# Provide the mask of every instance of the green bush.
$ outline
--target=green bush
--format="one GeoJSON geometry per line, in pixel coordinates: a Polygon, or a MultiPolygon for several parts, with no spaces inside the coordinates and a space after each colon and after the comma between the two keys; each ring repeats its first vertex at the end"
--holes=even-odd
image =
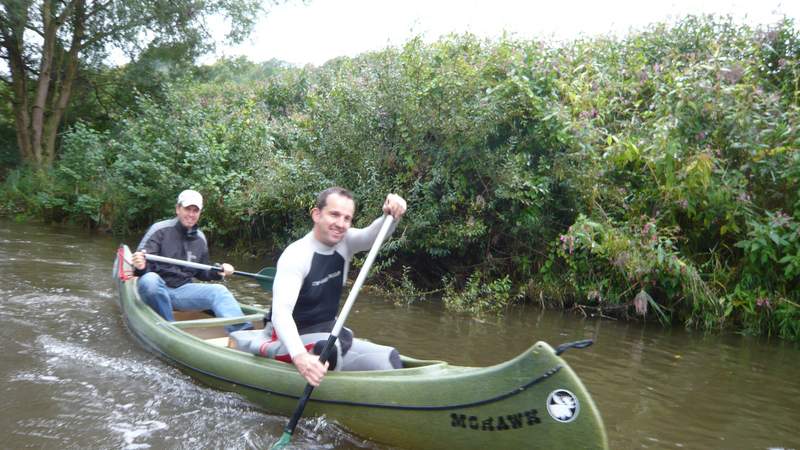
{"type": "Polygon", "coordinates": [[[523,295],[514,293],[514,288],[509,276],[485,282],[484,275],[479,272],[475,272],[468,277],[464,286],[456,286],[455,280],[444,280],[444,289],[443,302],[448,309],[466,312],[476,315],[487,313],[500,313],[520,299],[523,295]]]}
{"type": "Polygon", "coordinates": [[[366,225],[377,216],[386,193],[399,192],[409,201],[409,211],[386,250],[382,266],[397,281],[393,290],[415,298],[425,292],[442,292],[446,307],[476,314],[499,313],[523,296],[542,305],[597,310],[604,315],[651,318],[706,329],[725,329],[800,340],[798,279],[800,255],[797,244],[800,167],[799,38],[794,23],[788,19],[768,27],[749,27],[723,17],[687,17],[673,24],[657,24],[623,38],[582,39],[564,44],[509,39],[483,40],[471,35],[451,35],[429,44],[417,37],[400,47],[334,60],[318,68],[291,68],[277,63],[258,66],[236,59],[196,71],[196,78],[165,86],[156,97],[142,96],[111,130],[80,123],[64,133],[62,155],[52,172],[10,171],[0,193],[3,212],[74,220],[119,231],[138,230],[171,213],[176,192],[192,186],[205,194],[204,226],[219,240],[248,253],[276,253],[310,228],[308,214],[317,191],[334,184],[352,188],[357,198],[356,226],[366,225]]]}

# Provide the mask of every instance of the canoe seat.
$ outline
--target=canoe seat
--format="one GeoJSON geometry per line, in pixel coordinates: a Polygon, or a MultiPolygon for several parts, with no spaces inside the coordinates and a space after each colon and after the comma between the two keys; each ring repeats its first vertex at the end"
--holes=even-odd
{"type": "Polygon", "coordinates": [[[236,348],[227,336],[222,337],[205,339],[205,343],[206,342],[214,346],[223,347],[227,347],[236,348]]]}

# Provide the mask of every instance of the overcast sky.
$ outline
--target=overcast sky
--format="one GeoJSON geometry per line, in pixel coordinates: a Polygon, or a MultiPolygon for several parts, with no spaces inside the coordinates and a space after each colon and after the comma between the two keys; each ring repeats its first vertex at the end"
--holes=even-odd
{"type": "Polygon", "coordinates": [[[421,35],[430,41],[450,32],[470,32],[483,37],[499,37],[505,32],[520,38],[544,38],[567,39],[583,35],[612,34],[623,35],[630,29],[640,29],[651,23],[662,21],[670,22],[685,15],[706,13],[729,14],[740,21],[756,24],[773,24],[784,15],[791,17],[800,25],[800,0],[667,0],[663,1],[605,0],[586,1],[570,0],[529,1],[495,0],[309,0],[305,3],[294,0],[292,3],[272,7],[268,15],[259,22],[249,40],[236,47],[221,46],[216,56],[247,56],[251,61],[260,62],[274,58],[298,65],[312,64],[319,65],[336,56],[354,56],[363,52],[401,45],[414,36],[421,35]]]}

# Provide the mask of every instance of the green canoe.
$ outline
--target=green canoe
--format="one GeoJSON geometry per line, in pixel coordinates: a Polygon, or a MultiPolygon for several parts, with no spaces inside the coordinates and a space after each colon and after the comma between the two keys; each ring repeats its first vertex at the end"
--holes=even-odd
{"type": "MultiPolygon", "coordinates": [[[[607,438],[601,417],[589,393],[569,366],[547,343],[538,342],[522,354],[507,362],[484,368],[454,366],[442,361],[432,361],[403,357],[404,368],[398,370],[362,372],[329,372],[320,386],[314,390],[303,417],[324,416],[363,438],[396,447],[411,449],[608,449],[607,438]]],[[[118,284],[120,309],[131,332],[146,347],[201,381],[215,388],[238,393],[268,412],[290,416],[307,384],[291,365],[257,356],[228,347],[223,325],[247,320],[259,326],[265,310],[243,305],[244,319],[202,318],[200,314],[176,316],[176,322],[167,322],[139,299],[135,278],[124,280],[118,258],[113,270],[118,284]]]]}

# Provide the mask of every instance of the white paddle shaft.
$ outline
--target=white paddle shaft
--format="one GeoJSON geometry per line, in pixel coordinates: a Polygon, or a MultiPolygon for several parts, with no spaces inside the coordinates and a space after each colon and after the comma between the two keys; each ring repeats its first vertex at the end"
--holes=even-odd
{"type": "Polygon", "coordinates": [[[386,235],[393,221],[392,215],[386,215],[380,230],[374,242],[358,275],[335,324],[331,332],[332,335],[338,337],[339,333],[343,326],[361,287],[364,281],[386,235]]]}

